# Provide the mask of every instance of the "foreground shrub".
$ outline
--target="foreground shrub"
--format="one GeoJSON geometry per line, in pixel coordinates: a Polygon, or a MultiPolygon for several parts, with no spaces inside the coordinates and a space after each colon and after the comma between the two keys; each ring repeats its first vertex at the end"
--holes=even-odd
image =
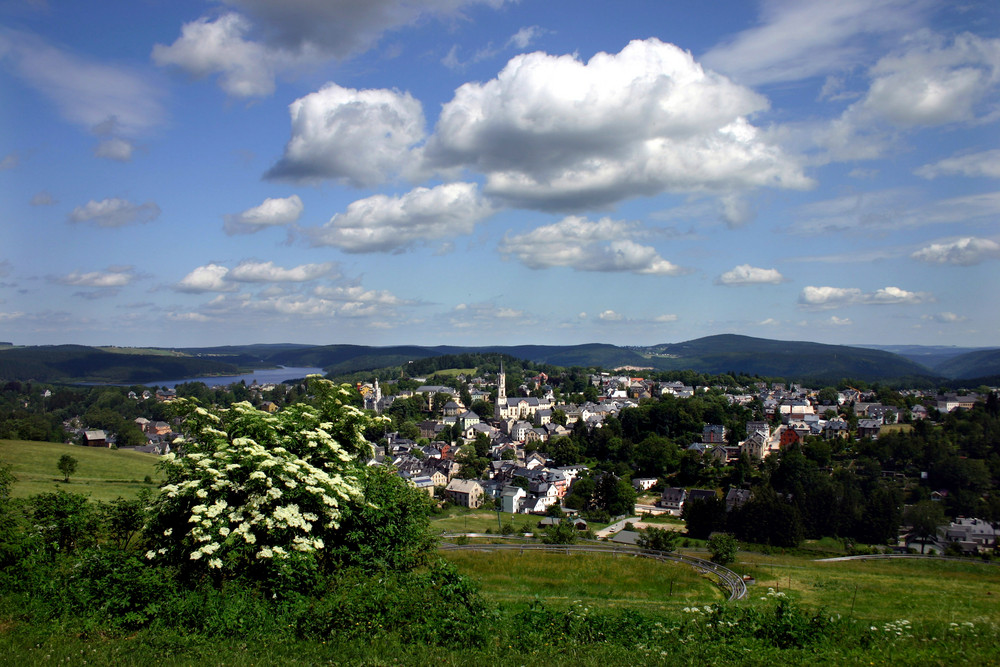
{"type": "Polygon", "coordinates": [[[279,576],[289,568],[299,573],[312,567],[303,562],[311,559],[318,570],[329,570],[333,563],[325,550],[347,514],[364,506],[364,466],[358,457],[371,451],[362,434],[373,419],[346,403],[351,391],[311,375],[308,390],[317,397],[315,406],[298,403],[272,415],[240,402],[225,410],[208,410],[191,401],[179,402],[187,434],[180,443],[184,456],[164,455],[161,465],[167,479],[155,504],[147,533],[150,544],[145,556],[152,562],[181,565],[192,577],[209,572],[220,578],[238,576],[262,580],[279,576]]]}

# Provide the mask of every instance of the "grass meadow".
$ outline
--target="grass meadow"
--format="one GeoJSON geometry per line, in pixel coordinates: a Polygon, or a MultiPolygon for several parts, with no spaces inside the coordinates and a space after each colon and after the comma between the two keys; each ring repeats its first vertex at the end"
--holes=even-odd
{"type": "Polygon", "coordinates": [[[946,560],[912,559],[872,559],[828,562],[795,556],[782,556],[740,553],[738,563],[731,569],[756,576],[757,585],[751,589],[751,596],[770,587],[784,592],[797,601],[807,606],[875,622],[887,619],[905,619],[915,623],[965,623],[1000,622],[1000,565],[946,560]]]}
{"type": "Polygon", "coordinates": [[[84,494],[94,501],[109,501],[119,497],[134,498],[142,488],[155,489],[160,477],[155,466],[158,456],[131,451],[85,447],[60,443],[7,440],[0,440],[0,462],[10,465],[17,480],[12,489],[12,497],[26,497],[42,493],[49,493],[58,488],[68,492],[84,494]],[[67,485],[57,467],[58,459],[67,453],[79,462],[67,485]],[[148,475],[153,484],[143,482],[148,475]]]}
{"type": "Polygon", "coordinates": [[[578,553],[565,554],[509,551],[479,552],[463,550],[444,552],[444,557],[458,567],[460,572],[476,580],[487,597],[510,606],[526,604],[538,598],[554,609],[562,609],[576,603],[589,607],[628,608],[652,612],[678,611],[681,607],[722,602],[726,598],[720,589],[690,566],[660,562],[637,556],[578,553]]]}

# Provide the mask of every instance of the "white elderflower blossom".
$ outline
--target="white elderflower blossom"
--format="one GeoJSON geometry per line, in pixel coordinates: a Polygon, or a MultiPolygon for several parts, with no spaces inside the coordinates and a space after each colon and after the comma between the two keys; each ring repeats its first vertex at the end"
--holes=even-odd
{"type": "MultiPolygon", "coordinates": [[[[192,560],[205,562],[211,570],[242,566],[243,558],[226,558],[231,550],[261,542],[255,557],[259,559],[285,558],[291,552],[307,553],[324,548],[323,530],[337,527],[342,503],[363,500],[360,490],[360,466],[347,451],[358,451],[367,418],[359,410],[330,402],[332,395],[347,392],[324,380],[314,379],[314,394],[327,402],[323,413],[336,415],[331,421],[321,421],[321,411],[311,406],[297,405],[270,416],[243,401],[224,411],[192,406],[187,419],[186,457],[163,457],[173,483],[164,486],[160,499],[166,507],[196,498],[202,501],[187,511],[190,530],[181,546],[192,560]],[[345,449],[330,433],[334,431],[355,444],[345,449]],[[243,540],[228,539],[239,535],[243,540]]],[[[162,538],[182,539],[168,529],[162,538]]]]}

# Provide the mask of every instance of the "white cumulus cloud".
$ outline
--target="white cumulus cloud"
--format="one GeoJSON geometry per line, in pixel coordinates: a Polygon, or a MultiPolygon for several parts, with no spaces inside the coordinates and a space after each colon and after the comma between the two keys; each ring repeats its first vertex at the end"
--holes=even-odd
{"type": "Polygon", "coordinates": [[[778,284],[785,281],[784,277],[777,269],[769,269],[754,267],[748,264],[742,264],[720,275],[716,281],[716,284],[732,286],[758,284],[778,284]]]}
{"type": "Polygon", "coordinates": [[[180,37],[170,46],[155,44],[152,53],[152,59],[157,65],[177,67],[198,78],[215,73],[220,73],[219,85],[230,95],[237,97],[261,97],[273,94],[275,69],[292,64],[294,57],[280,50],[270,49],[259,43],[245,39],[245,35],[251,28],[251,22],[245,17],[236,13],[228,13],[211,20],[205,17],[183,25],[180,37]]]}
{"type": "Polygon", "coordinates": [[[288,225],[298,221],[304,209],[304,205],[298,195],[292,195],[286,198],[268,198],[261,204],[246,210],[238,214],[226,215],[224,228],[227,234],[251,234],[268,227],[288,225]]]}
{"type": "Polygon", "coordinates": [[[910,257],[925,262],[939,264],[954,264],[964,266],[971,266],[988,259],[1000,259],[1000,243],[990,239],[973,237],[963,237],[955,240],[933,243],[913,253],[910,257]]]}
{"type": "Polygon", "coordinates": [[[909,291],[893,286],[889,286],[867,293],[858,288],[842,288],[826,286],[807,286],[802,291],[799,298],[800,305],[814,309],[825,309],[843,307],[860,304],[867,305],[917,304],[931,300],[931,295],[926,293],[909,291]]]}
{"type": "Polygon", "coordinates": [[[307,282],[323,277],[328,277],[337,272],[336,264],[331,262],[299,265],[288,269],[277,266],[272,261],[262,262],[248,260],[240,263],[230,271],[227,276],[228,280],[239,282],[261,283],[276,282],[307,282]]]}
{"type": "Polygon", "coordinates": [[[616,322],[624,320],[624,316],[614,311],[609,309],[602,312],[598,315],[599,320],[603,321],[612,322],[616,322]]]}
{"type": "Polygon", "coordinates": [[[558,222],[537,228],[527,233],[518,235],[506,235],[500,246],[500,252],[505,255],[513,255],[529,268],[540,269],[564,266],[580,271],[615,272],[660,275],[679,275],[687,271],[661,257],[654,247],[642,245],[631,239],[639,233],[636,224],[604,218],[596,222],[577,216],[569,216],[558,222]]]}
{"type": "Polygon", "coordinates": [[[171,45],[155,44],[152,55],[157,65],[177,67],[197,77],[219,74],[219,85],[230,95],[236,97],[263,97],[273,93],[277,74],[334,59],[344,59],[372,48],[386,31],[398,29],[429,17],[458,16],[464,7],[483,4],[499,8],[505,0],[339,0],[222,0],[231,10],[214,17],[206,16],[182,26],[180,37],[171,45]]]}
{"type": "Polygon", "coordinates": [[[339,274],[336,263],[331,262],[299,265],[291,268],[283,268],[269,261],[244,260],[232,269],[220,264],[213,263],[195,268],[174,287],[179,291],[196,293],[203,292],[231,292],[237,290],[237,283],[301,283],[313,281],[322,278],[338,278],[339,274]]]}
{"type": "Polygon", "coordinates": [[[873,80],[866,98],[860,104],[866,109],[900,126],[929,126],[973,120],[979,115],[979,102],[994,98],[1000,78],[1000,39],[985,39],[968,33],[959,35],[948,45],[942,37],[928,33],[921,33],[907,42],[901,53],[884,57],[870,70],[873,80]]]}
{"type": "Polygon", "coordinates": [[[194,293],[235,291],[236,286],[225,279],[230,269],[224,266],[212,263],[204,266],[197,267],[184,277],[175,287],[178,291],[194,293]]]}
{"type": "Polygon", "coordinates": [[[610,204],[626,198],[663,192],[729,191],[764,186],[804,189],[813,185],[795,161],[762,139],[746,117],[769,107],[766,98],[700,66],[687,51],[655,39],[632,42],[618,54],[598,53],[585,64],[571,55],[554,56],[539,52],[515,56],[491,82],[463,84],[444,107],[424,153],[427,167],[436,168],[468,167],[487,173],[485,192],[520,207],[571,210],[610,204]]]}
{"type": "Polygon", "coordinates": [[[814,164],[876,159],[900,148],[901,132],[914,132],[929,127],[958,124],[975,125],[996,120],[1000,115],[996,110],[1000,100],[1000,39],[989,39],[966,33],[948,38],[924,29],[900,39],[894,51],[884,56],[864,72],[868,80],[868,89],[839,116],[827,121],[805,121],[772,127],[770,134],[784,146],[814,153],[810,158],[814,164]]]}
{"type": "Polygon", "coordinates": [[[92,200],[82,206],[75,207],[69,215],[69,221],[75,223],[92,223],[100,227],[113,228],[133,224],[150,222],[158,217],[161,211],[158,205],[153,202],[149,202],[139,205],[120,198],[110,198],[99,201],[92,200]]]}
{"type": "Polygon", "coordinates": [[[471,183],[451,183],[431,188],[418,188],[399,197],[377,195],[353,202],[345,212],[334,215],[325,226],[305,230],[314,246],[335,246],[352,253],[375,252],[399,252],[422,242],[471,233],[477,223],[491,214],[493,210],[479,195],[476,185],[471,183]]]}
{"type": "Polygon", "coordinates": [[[342,181],[356,187],[366,187],[380,184],[405,170],[410,160],[410,148],[424,138],[425,124],[421,103],[407,93],[382,89],[354,90],[330,83],[318,91],[295,100],[289,107],[292,129],[283,157],[265,174],[266,178],[308,183],[331,179],[342,181]]]}

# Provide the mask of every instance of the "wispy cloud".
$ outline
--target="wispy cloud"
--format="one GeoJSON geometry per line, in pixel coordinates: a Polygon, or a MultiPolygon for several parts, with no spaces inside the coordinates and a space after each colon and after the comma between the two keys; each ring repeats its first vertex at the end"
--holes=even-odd
{"type": "Polygon", "coordinates": [[[69,215],[68,220],[73,223],[91,223],[99,227],[112,228],[141,223],[146,223],[156,219],[161,213],[159,206],[153,202],[149,202],[139,205],[120,198],[110,198],[99,201],[92,200],[83,206],[75,207],[69,215]]]}
{"type": "Polygon", "coordinates": [[[0,31],[0,56],[7,60],[21,79],[51,101],[66,120],[100,134],[102,124],[112,122],[118,133],[130,136],[145,132],[165,121],[166,113],[162,103],[164,91],[153,83],[149,75],[135,68],[109,64],[59,48],[32,34],[10,30],[0,31]]]}

